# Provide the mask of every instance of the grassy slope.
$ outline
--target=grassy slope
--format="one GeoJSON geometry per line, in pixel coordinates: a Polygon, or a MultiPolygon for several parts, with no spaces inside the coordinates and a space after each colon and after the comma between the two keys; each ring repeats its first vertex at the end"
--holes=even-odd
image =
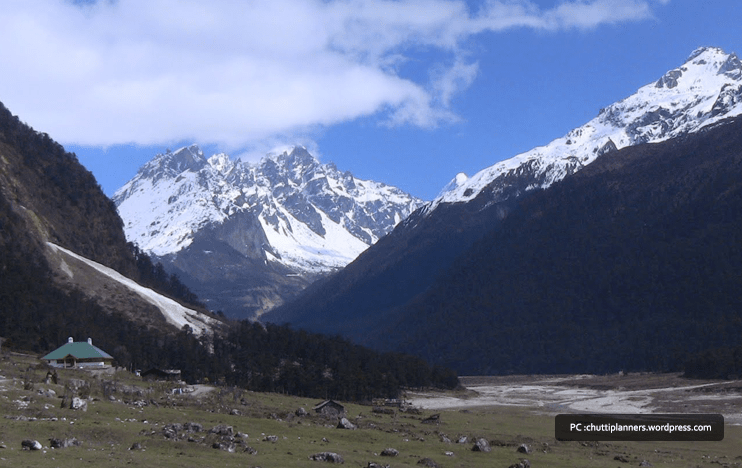
{"type": "Polygon", "coordinates": [[[356,431],[336,429],[333,422],[313,416],[300,418],[292,415],[300,406],[310,410],[318,401],[281,395],[253,393],[231,388],[222,388],[198,397],[168,395],[169,385],[145,383],[125,372],[99,379],[81,372],[61,371],[59,385],[42,384],[46,371],[35,358],[4,354],[0,359],[0,402],[0,463],[18,467],[150,466],[183,468],[221,466],[302,467],[325,464],[308,460],[311,454],[326,451],[340,453],[347,466],[365,467],[371,461],[396,467],[416,467],[421,458],[432,458],[442,467],[507,467],[527,457],[534,467],[598,467],[635,466],[647,459],[654,467],[705,466],[741,466],[742,459],[738,458],[742,428],[727,426],[724,442],[685,443],[663,442],[602,443],[560,442],[554,439],[553,416],[540,414],[523,408],[503,407],[463,411],[442,411],[439,426],[421,423],[432,413],[383,415],[370,412],[372,407],[347,404],[348,417],[360,427],[356,431]],[[52,389],[61,397],[70,378],[87,380],[90,384],[90,401],[87,413],[60,408],[61,399],[39,395],[39,389],[52,389]],[[218,424],[226,424],[247,435],[234,453],[214,449],[210,446],[217,439],[207,431],[218,424]],[[166,439],[162,429],[166,424],[195,422],[203,425],[205,431],[190,434],[195,441],[166,439]],[[494,447],[491,453],[472,452],[472,443],[458,444],[454,442],[462,435],[487,438],[494,447]],[[49,449],[49,439],[75,437],[83,443],[80,447],[49,449]],[[23,439],[36,439],[46,447],[36,452],[20,450],[23,439]],[[517,454],[516,449],[520,443],[529,443],[535,451],[528,455],[517,454]],[[380,453],[389,446],[400,451],[397,458],[380,457],[380,453]],[[158,405],[137,406],[131,402],[138,400],[155,401],[158,405]],[[138,396],[124,391],[137,388],[148,393],[138,396]],[[8,419],[16,416],[36,417],[35,421],[8,419]],[[244,445],[257,449],[257,455],[244,452],[244,445]],[[613,458],[623,455],[630,463],[625,465],[613,458]],[[264,441],[268,435],[279,436],[276,442],[264,441]],[[128,450],[137,441],[144,450],[128,450]],[[34,389],[23,389],[26,382],[33,382],[34,389]],[[24,398],[29,398],[28,407],[20,408],[24,398]],[[441,441],[443,433],[454,443],[441,441]],[[236,408],[240,415],[230,414],[236,408]],[[110,394],[118,401],[109,401],[110,394]]]}

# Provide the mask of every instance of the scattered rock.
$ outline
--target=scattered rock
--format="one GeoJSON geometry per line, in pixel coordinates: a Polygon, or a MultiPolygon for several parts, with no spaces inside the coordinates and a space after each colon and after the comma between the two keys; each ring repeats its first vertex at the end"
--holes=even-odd
{"type": "Polygon", "coordinates": [[[451,451],[447,451],[443,453],[446,454],[444,455],[451,457],[455,456],[455,453],[451,451]]]}
{"type": "Polygon", "coordinates": [[[386,464],[384,465],[377,463],[373,462],[369,462],[367,466],[367,468],[390,468],[390,465],[386,464]]]}
{"type": "Polygon", "coordinates": [[[433,460],[429,458],[421,458],[416,464],[421,465],[430,468],[439,468],[439,465],[433,460]]]}
{"type": "Polygon", "coordinates": [[[308,413],[306,409],[302,407],[300,407],[295,411],[295,415],[299,417],[304,417],[308,416],[308,413]]]}
{"type": "Polygon", "coordinates": [[[512,465],[511,464],[509,468],[531,468],[530,460],[526,459],[521,459],[519,462],[512,465]]]}
{"type": "Polygon", "coordinates": [[[241,415],[241,412],[237,409],[236,408],[231,410],[230,415],[238,416],[241,415]]]}
{"type": "Polygon", "coordinates": [[[86,412],[88,408],[88,401],[78,397],[74,397],[71,401],[69,409],[76,410],[86,412]]]}
{"type": "Polygon", "coordinates": [[[446,443],[449,444],[453,442],[444,434],[440,434],[440,440],[442,443],[446,443]]]}
{"type": "Polygon", "coordinates": [[[317,461],[321,461],[333,463],[340,463],[340,464],[344,463],[344,459],[338,454],[333,452],[319,452],[321,453],[314,454],[309,457],[310,460],[317,461]]]}
{"type": "Polygon", "coordinates": [[[652,467],[653,465],[649,462],[646,460],[642,460],[639,464],[640,467],[652,467]]]}
{"type": "Polygon", "coordinates": [[[614,460],[624,463],[629,463],[629,460],[623,455],[616,455],[614,458],[614,460]]]}
{"type": "Polygon", "coordinates": [[[490,452],[491,448],[489,443],[486,439],[482,438],[478,438],[480,439],[477,439],[473,447],[472,448],[473,451],[482,452],[490,452]]]}
{"type": "Polygon", "coordinates": [[[342,429],[348,429],[352,430],[358,428],[354,424],[350,422],[347,418],[343,417],[344,418],[341,418],[337,426],[337,428],[342,429]]]}
{"type": "Polygon", "coordinates": [[[73,437],[73,438],[66,439],[50,438],[50,447],[56,449],[66,448],[74,446],[81,446],[82,442],[73,437]]]}
{"type": "Polygon", "coordinates": [[[274,435],[268,435],[270,436],[265,436],[263,439],[263,441],[276,443],[279,439],[278,436],[274,435]]]}
{"type": "Polygon", "coordinates": [[[385,456],[394,457],[399,455],[399,451],[393,448],[386,448],[381,452],[381,456],[385,456]]]}
{"type": "Polygon", "coordinates": [[[434,414],[429,417],[423,420],[422,421],[423,424],[439,424],[440,422],[440,414],[434,414]]]}
{"type": "Polygon", "coordinates": [[[458,440],[457,439],[457,443],[461,444],[465,444],[468,443],[469,440],[467,436],[460,436],[458,440]]]}
{"type": "Polygon", "coordinates": [[[257,455],[258,451],[252,447],[248,446],[244,449],[244,452],[249,454],[252,455],[257,455]]]}
{"type": "Polygon", "coordinates": [[[51,389],[38,389],[38,394],[43,396],[47,398],[56,398],[57,395],[55,391],[51,389]]]}
{"type": "Polygon", "coordinates": [[[234,435],[234,431],[232,426],[230,426],[222,424],[223,425],[218,425],[212,428],[209,432],[220,436],[224,436],[233,437],[234,435]]]}
{"type": "Polygon", "coordinates": [[[531,447],[529,445],[525,444],[521,444],[517,449],[518,454],[519,453],[530,454],[532,451],[531,447]]]}
{"type": "Polygon", "coordinates": [[[183,425],[183,430],[184,430],[188,432],[200,432],[203,430],[203,426],[201,424],[192,422],[188,422],[183,425]]]}
{"type": "Polygon", "coordinates": [[[212,446],[215,449],[226,451],[230,453],[234,453],[236,449],[236,445],[232,442],[227,442],[221,441],[223,442],[214,442],[212,446]]]}
{"type": "Polygon", "coordinates": [[[131,451],[137,450],[141,450],[143,449],[142,445],[138,442],[136,442],[128,449],[131,451]]]}
{"type": "Polygon", "coordinates": [[[42,446],[39,441],[28,439],[22,441],[21,445],[23,450],[30,450],[34,451],[43,449],[42,448],[42,446]]]}

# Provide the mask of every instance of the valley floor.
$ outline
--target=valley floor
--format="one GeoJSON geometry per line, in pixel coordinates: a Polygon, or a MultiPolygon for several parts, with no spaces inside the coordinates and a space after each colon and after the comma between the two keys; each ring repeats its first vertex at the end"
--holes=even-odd
{"type": "Polygon", "coordinates": [[[354,429],[338,428],[338,419],[319,416],[312,410],[321,399],[252,392],[233,387],[147,382],[125,371],[98,374],[74,370],[59,370],[59,383],[44,383],[48,368],[35,356],[0,353],[0,465],[39,468],[102,466],[112,467],[151,466],[179,468],[228,467],[307,467],[328,465],[314,458],[329,452],[343,458],[345,467],[389,466],[395,468],[429,466],[460,468],[534,466],[555,468],[637,466],[670,467],[742,467],[742,426],[738,426],[742,382],[687,381],[676,375],[467,377],[462,379],[467,388],[458,391],[410,393],[406,396],[417,406],[404,411],[391,407],[379,407],[342,402],[354,429]],[[555,440],[555,414],[588,410],[721,412],[727,419],[723,442],[580,442],[555,440]],[[87,409],[70,409],[70,398],[77,396],[87,409]],[[476,441],[484,441],[489,451],[474,451],[476,441]],[[24,450],[27,440],[38,442],[38,450],[24,450]],[[62,441],[65,448],[53,448],[62,441]]]}

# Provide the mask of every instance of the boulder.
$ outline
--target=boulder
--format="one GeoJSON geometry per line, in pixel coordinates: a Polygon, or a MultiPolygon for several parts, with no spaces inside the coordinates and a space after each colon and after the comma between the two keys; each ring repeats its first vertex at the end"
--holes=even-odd
{"type": "Polygon", "coordinates": [[[529,460],[525,459],[521,459],[519,462],[512,465],[511,464],[509,468],[531,468],[531,465],[529,460]]]}
{"type": "Polygon", "coordinates": [[[77,397],[73,397],[70,404],[70,409],[75,410],[86,412],[88,408],[88,404],[87,400],[77,397]]]}
{"type": "Polygon", "coordinates": [[[338,454],[333,452],[320,452],[310,456],[309,459],[315,461],[321,461],[333,463],[340,463],[340,464],[344,463],[344,459],[338,454]]]}
{"type": "Polygon", "coordinates": [[[233,437],[234,435],[234,431],[232,426],[224,425],[226,424],[222,424],[214,427],[209,432],[220,436],[224,436],[233,437]]]}
{"type": "Polygon", "coordinates": [[[532,451],[531,447],[529,445],[525,444],[521,444],[517,449],[518,454],[519,453],[530,454],[532,451]]]}
{"type": "Polygon", "coordinates": [[[473,451],[482,452],[490,452],[491,448],[489,443],[486,439],[482,438],[478,438],[472,448],[473,451]]]}
{"type": "Polygon", "coordinates": [[[385,456],[394,457],[399,455],[399,451],[393,448],[386,448],[381,452],[381,456],[385,456]]]}
{"type": "Polygon", "coordinates": [[[50,447],[56,449],[66,448],[74,446],[79,446],[83,443],[73,437],[74,438],[63,439],[53,438],[49,439],[50,441],[50,447]]]}
{"type": "Polygon", "coordinates": [[[200,432],[203,430],[203,426],[201,424],[192,422],[186,422],[183,426],[183,430],[187,431],[188,432],[200,432]]]}
{"type": "Polygon", "coordinates": [[[305,408],[301,407],[295,411],[295,415],[299,417],[306,417],[308,414],[307,410],[305,408]]]}
{"type": "Polygon", "coordinates": [[[236,445],[232,442],[227,442],[223,441],[221,442],[217,442],[213,443],[212,447],[215,449],[226,451],[230,453],[234,453],[236,449],[236,445]]]}
{"type": "Polygon", "coordinates": [[[42,445],[38,441],[30,439],[24,439],[21,444],[23,450],[30,450],[34,451],[42,449],[42,445]]]}
{"type": "Polygon", "coordinates": [[[344,418],[341,418],[337,426],[337,428],[342,429],[348,429],[352,430],[358,428],[354,424],[350,422],[347,418],[343,417],[344,418]]]}
{"type": "Polygon", "coordinates": [[[416,463],[419,465],[430,468],[439,468],[439,465],[433,460],[429,458],[422,458],[416,463]]]}

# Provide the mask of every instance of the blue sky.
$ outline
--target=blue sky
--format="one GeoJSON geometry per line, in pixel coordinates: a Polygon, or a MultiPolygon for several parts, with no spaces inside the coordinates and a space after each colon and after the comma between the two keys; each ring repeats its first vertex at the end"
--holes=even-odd
{"type": "Polygon", "coordinates": [[[271,2],[171,0],[5,0],[0,15],[0,47],[4,55],[0,77],[0,102],[37,130],[47,133],[77,155],[109,195],[135,175],[138,168],[157,153],[198,142],[208,155],[218,152],[253,161],[271,149],[303,143],[322,160],[360,177],[390,183],[424,199],[432,199],[458,172],[472,174],[503,159],[551,141],[596,116],[600,108],[625,97],[683,63],[696,47],[713,46],[742,54],[742,11],[737,0],[530,0],[497,1],[411,0],[385,1],[349,0],[276,0],[271,2]]]}

